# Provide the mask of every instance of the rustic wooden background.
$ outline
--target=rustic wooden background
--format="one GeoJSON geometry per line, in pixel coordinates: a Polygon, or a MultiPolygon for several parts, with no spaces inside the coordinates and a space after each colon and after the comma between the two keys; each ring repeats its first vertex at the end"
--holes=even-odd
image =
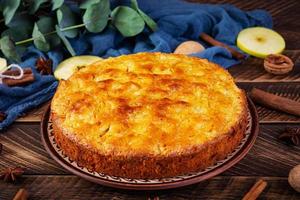
{"type": "MultiPolygon", "coordinates": [[[[26,169],[25,175],[18,184],[10,184],[0,181],[0,200],[6,200],[11,199],[20,187],[24,187],[30,192],[30,199],[52,199],[73,200],[82,199],[88,200],[95,199],[194,199],[241,199],[258,178],[262,178],[268,182],[268,186],[261,195],[259,199],[300,199],[300,193],[296,193],[289,185],[287,181],[288,172],[294,166],[300,163],[300,147],[289,146],[278,140],[278,135],[286,126],[300,127],[300,118],[290,115],[257,106],[260,124],[260,131],[257,141],[249,153],[241,162],[222,174],[210,180],[182,188],[164,191],[140,192],[119,190],[94,184],[70,174],[49,157],[40,140],[39,122],[46,105],[19,119],[6,131],[0,135],[0,141],[4,146],[0,161],[0,170],[7,167],[20,166],[26,169]]],[[[266,73],[263,68],[261,59],[251,58],[239,65],[229,69],[230,73],[234,76],[239,86],[248,91],[254,86],[276,94],[300,101],[300,0],[266,0],[262,1],[252,0],[197,0],[198,2],[213,3],[230,3],[242,9],[247,10],[259,8],[268,10],[273,16],[275,30],[282,34],[286,41],[287,47],[284,53],[292,58],[295,63],[295,69],[287,75],[275,76],[266,73]]]]}

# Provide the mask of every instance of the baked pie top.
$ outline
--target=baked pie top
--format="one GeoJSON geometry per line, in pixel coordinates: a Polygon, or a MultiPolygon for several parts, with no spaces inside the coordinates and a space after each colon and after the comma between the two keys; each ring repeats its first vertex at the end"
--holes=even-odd
{"type": "Polygon", "coordinates": [[[217,65],[206,60],[175,54],[153,53],[139,53],[112,58],[97,62],[76,72],[67,81],[61,81],[51,104],[52,115],[67,137],[80,144],[91,148],[105,155],[111,154],[124,156],[131,155],[149,155],[160,156],[173,155],[210,142],[216,138],[229,133],[232,127],[238,123],[245,108],[245,95],[235,84],[233,79],[229,73],[217,65]]]}

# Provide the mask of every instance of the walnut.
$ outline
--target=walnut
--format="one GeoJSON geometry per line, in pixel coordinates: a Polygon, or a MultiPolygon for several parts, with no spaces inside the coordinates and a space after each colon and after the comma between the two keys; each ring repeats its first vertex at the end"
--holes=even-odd
{"type": "Polygon", "coordinates": [[[182,43],[175,49],[174,53],[177,54],[187,54],[185,55],[196,53],[202,52],[202,51],[206,49],[199,43],[195,41],[187,41],[182,43]]]}
{"type": "Polygon", "coordinates": [[[279,75],[285,74],[289,72],[293,69],[294,64],[292,60],[286,56],[281,54],[271,54],[267,56],[264,61],[264,67],[266,71],[272,74],[279,75]]]}
{"type": "Polygon", "coordinates": [[[293,188],[298,192],[300,192],[300,165],[295,166],[292,170],[291,170],[289,174],[288,181],[292,188],[293,188]]]}

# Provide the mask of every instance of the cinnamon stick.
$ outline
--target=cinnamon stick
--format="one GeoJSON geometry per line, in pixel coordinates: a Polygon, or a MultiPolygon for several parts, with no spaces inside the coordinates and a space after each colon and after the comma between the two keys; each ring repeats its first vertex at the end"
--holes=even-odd
{"type": "MultiPolygon", "coordinates": [[[[20,71],[18,70],[9,70],[2,73],[4,75],[14,76],[18,76],[20,73],[20,71]]],[[[25,68],[23,70],[25,75],[26,74],[31,74],[32,73],[32,69],[30,68],[25,68]]]]}
{"type": "Polygon", "coordinates": [[[300,116],[300,102],[295,101],[290,99],[278,96],[264,91],[256,88],[254,88],[249,92],[251,99],[255,102],[264,106],[277,110],[281,111],[298,116],[300,116]]]}
{"type": "Polygon", "coordinates": [[[26,190],[22,188],[21,190],[20,188],[14,197],[13,200],[27,200],[28,198],[28,194],[27,190],[26,190]]]}
{"type": "Polygon", "coordinates": [[[267,182],[261,179],[257,181],[252,187],[249,191],[242,199],[243,200],[253,200],[258,199],[256,198],[260,195],[267,185],[267,182]]]}
{"type": "Polygon", "coordinates": [[[245,55],[241,53],[235,49],[221,42],[216,40],[207,34],[206,33],[202,33],[200,36],[201,39],[210,44],[214,46],[220,46],[226,48],[231,53],[233,57],[239,60],[241,60],[245,59],[245,55]]]}
{"type": "MultiPolygon", "coordinates": [[[[2,83],[6,85],[11,87],[14,86],[20,86],[28,84],[34,81],[35,80],[34,75],[31,69],[32,68],[25,68],[24,71],[23,77],[20,79],[3,78],[2,83]]],[[[3,75],[18,76],[20,74],[19,70],[8,70],[3,73],[3,75]]]]}
{"type": "Polygon", "coordinates": [[[34,81],[34,75],[32,74],[24,74],[22,78],[20,79],[12,79],[4,78],[3,81],[4,84],[11,87],[14,86],[20,86],[28,84],[34,81]]]}

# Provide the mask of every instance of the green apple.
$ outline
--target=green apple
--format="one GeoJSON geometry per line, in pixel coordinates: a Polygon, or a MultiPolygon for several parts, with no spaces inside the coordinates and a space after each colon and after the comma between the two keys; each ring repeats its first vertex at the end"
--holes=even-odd
{"type": "Polygon", "coordinates": [[[5,70],[7,67],[7,62],[5,58],[1,58],[0,56],[0,72],[5,70]]]}
{"type": "Polygon", "coordinates": [[[285,48],[285,42],[282,36],[273,30],[267,28],[261,27],[255,27],[251,28],[247,28],[243,30],[238,34],[237,41],[237,46],[243,51],[253,56],[261,58],[265,58],[267,55],[272,54],[277,54],[282,52],[285,48]]]}
{"type": "Polygon", "coordinates": [[[54,76],[59,80],[64,79],[62,80],[67,80],[75,71],[81,68],[91,64],[100,60],[102,60],[103,59],[97,56],[83,55],[81,56],[76,56],[69,58],[65,60],[59,64],[54,72],[54,76]]]}

